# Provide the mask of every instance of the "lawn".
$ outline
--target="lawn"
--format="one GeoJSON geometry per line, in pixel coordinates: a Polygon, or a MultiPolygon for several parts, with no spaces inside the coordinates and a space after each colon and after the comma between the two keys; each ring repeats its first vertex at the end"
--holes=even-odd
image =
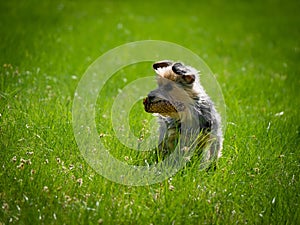
{"type": "MultiPolygon", "coordinates": [[[[0,2],[0,167],[0,224],[298,224],[300,220],[300,115],[300,78],[300,28],[299,1],[206,1],[89,1],[12,1],[0,2]],[[72,107],[76,88],[86,70],[99,56],[120,45],[138,40],[160,40],[176,43],[189,49],[198,55],[209,65],[221,87],[226,104],[226,128],[223,154],[215,171],[200,171],[196,160],[168,179],[151,185],[135,186],[122,185],[105,178],[92,168],[82,155],[75,140],[72,123],[72,107]]],[[[140,165],[151,156],[151,152],[138,153],[123,146],[114,135],[110,114],[113,103],[122,89],[130,82],[153,73],[150,62],[144,62],[118,71],[99,95],[95,119],[99,138],[115,157],[129,164],[140,165]]],[[[129,120],[134,134],[138,137],[154,116],[144,112],[142,102],[138,101],[131,110],[129,120]]]]}

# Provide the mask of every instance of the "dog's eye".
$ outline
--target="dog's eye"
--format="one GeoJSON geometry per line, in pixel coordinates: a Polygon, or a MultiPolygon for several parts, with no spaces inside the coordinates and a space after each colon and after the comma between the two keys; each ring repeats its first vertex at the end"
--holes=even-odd
{"type": "Polygon", "coordinates": [[[171,84],[167,84],[165,85],[164,86],[164,90],[167,91],[171,91],[173,88],[171,84]]]}

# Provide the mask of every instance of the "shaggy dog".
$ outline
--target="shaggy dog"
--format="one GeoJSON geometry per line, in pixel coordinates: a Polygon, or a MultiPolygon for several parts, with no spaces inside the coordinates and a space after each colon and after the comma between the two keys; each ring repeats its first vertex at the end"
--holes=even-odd
{"type": "Polygon", "coordinates": [[[185,159],[189,160],[194,152],[201,156],[201,167],[204,168],[211,165],[211,163],[221,156],[223,137],[221,127],[221,119],[215,108],[213,103],[202,87],[199,80],[198,71],[191,67],[179,62],[165,61],[161,61],[153,64],[153,68],[157,75],[158,88],[150,92],[143,102],[145,111],[149,113],[155,113],[158,117],[160,126],[159,131],[159,138],[158,149],[163,158],[170,154],[176,149],[181,152],[185,159]]]}

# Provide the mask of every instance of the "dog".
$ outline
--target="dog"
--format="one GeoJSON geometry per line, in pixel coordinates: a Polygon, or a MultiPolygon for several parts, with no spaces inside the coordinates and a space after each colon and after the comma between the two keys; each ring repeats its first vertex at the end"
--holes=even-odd
{"type": "Polygon", "coordinates": [[[192,67],[184,65],[182,62],[176,62],[166,60],[153,63],[153,68],[156,73],[158,88],[151,91],[143,101],[145,111],[149,113],[154,113],[158,118],[159,126],[159,136],[158,151],[164,158],[169,155],[177,148],[184,156],[188,155],[187,161],[190,161],[191,157],[194,153],[201,156],[200,168],[207,168],[221,156],[222,152],[223,138],[221,126],[221,118],[212,101],[203,88],[200,83],[198,71],[192,67]]]}

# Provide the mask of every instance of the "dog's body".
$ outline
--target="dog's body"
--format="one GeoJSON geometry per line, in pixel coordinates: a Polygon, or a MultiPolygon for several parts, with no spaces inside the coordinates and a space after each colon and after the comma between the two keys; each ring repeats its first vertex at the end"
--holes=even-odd
{"type": "Polygon", "coordinates": [[[193,67],[186,66],[181,63],[176,63],[169,61],[162,61],[154,64],[153,67],[157,75],[158,88],[150,92],[144,102],[145,111],[151,113],[157,113],[160,125],[159,143],[158,148],[163,156],[170,154],[178,145],[182,151],[188,149],[192,146],[202,156],[201,167],[207,167],[212,161],[221,156],[223,137],[221,127],[221,119],[215,108],[213,103],[200,84],[199,80],[198,73],[193,67]]]}

